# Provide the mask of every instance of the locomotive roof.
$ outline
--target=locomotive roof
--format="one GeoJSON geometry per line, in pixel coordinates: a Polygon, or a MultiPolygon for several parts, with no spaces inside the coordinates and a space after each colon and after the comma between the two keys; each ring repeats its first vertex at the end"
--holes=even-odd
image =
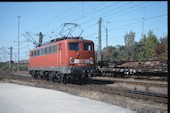
{"type": "Polygon", "coordinates": [[[49,41],[45,42],[40,46],[42,46],[52,43],[64,40],[69,39],[78,39],[83,40],[83,38],[81,37],[63,37],[61,38],[56,38],[49,41]]]}
{"type": "Polygon", "coordinates": [[[85,40],[81,37],[64,37],[60,38],[56,38],[46,42],[42,43],[42,45],[41,46],[37,46],[37,47],[33,49],[35,49],[39,47],[41,47],[52,43],[64,40],[70,39],[74,39],[85,40]]]}

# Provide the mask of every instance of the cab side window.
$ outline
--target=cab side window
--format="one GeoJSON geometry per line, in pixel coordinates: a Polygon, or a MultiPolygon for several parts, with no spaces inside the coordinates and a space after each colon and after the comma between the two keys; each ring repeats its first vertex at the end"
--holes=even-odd
{"type": "Polygon", "coordinates": [[[84,50],[92,51],[92,44],[90,43],[84,43],[84,50]]]}
{"type": "Polygon", "coordinates": [[[72,50],[76,50],[76,51],[80,49],[79,43],[69,43],[69,49],[72,50]]]}

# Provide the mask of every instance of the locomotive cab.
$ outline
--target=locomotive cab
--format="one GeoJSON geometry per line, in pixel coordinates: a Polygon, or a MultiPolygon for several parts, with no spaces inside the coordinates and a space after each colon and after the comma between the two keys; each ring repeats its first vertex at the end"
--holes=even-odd
{"type": "Polygon", "coordinates": [[[93,76],[95,68],[94,65],[95,62],[94,57],[95,59],[94,54],[94,43],[92,41],[88,40],[69,40],[67,41],[68,49],[67,47],[68,51],[67,53],[68,55],[68,62],[69,60],[68,64],[70,67],[70,74],[74,74],[76,76],[71,76],[75,78],[72,78],[78,80],[83,78],[84,79],[89,79],[93,76]]]}

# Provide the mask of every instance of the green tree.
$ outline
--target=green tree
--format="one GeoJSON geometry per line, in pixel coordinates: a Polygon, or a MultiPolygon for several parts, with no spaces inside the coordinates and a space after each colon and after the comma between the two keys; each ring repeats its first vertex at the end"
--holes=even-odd
{"type": "Polygon", "coordinates": [[[155,34],[153,34],[153,31],[149,31],[148,34],[148,38],[145,44],[146,56],[146,57],[148,60],[152,60],[156,59],[156,50],[155,52],[156,48],[157,44],[158,44],[158,40],[155,34]]]}
{"type": "Polygon", "coordinates": [[[132,54],[133,58],[132,59],[136,61],[137,59],[138,61],[138,52],[140,51],[140,47],[138,42],[134,42],[134,43],[133,56],[132,54]]]}
{"type": "Polygon", "coordinates": [[[156,55],[158,60],[168,60],[168,41],[167,36],[164,37],[159,39],[159,43],[157,44],[156,51],[156,55]]]}
{"type": "Polygon", "coordinates": [[[145,49],[145,43],[147,40],[147,38],[145,34],[142,39],[139,41],[138,46],[138,51],[136,57],[137,55],[137,60],[141,61],[146,60],[146,49],[145,51],[146,47],[145,49]]]}
{"type": "Polygon", "coordinates": [[[156,59],[156,49],[158,42],[158,40],[155,34],[153,34],[153,31],[149,31],[148,34],[148,36],[144,35],[144,36],[139,42],[139,47],[137,55],[137,59],[140,60],[152,60],[156,59]]]}
{"type": "Polygon", "coordinates": [[[111,46],[109,46],[106,48],[107,47],[104,48],[102,54],[104,62],[105,61],[113,61],[117,58],[117,54],[118,54],[115,47],[111,46]]]}
{"type": "Polygon", "coordinates": [[[121,45],[117,45],[116,48],[118,55],[117,53],[117,58],[118,62],[119,60],[123,61],[128,59],[128,52],[127,54],[125,46],[121,45]]]}
{"type": "Polygon", "coordinates": [[[131,29],[130,33],[126,33],[124,37],[125,45],[128,55],[128,59],[127,57],[128,60],[133,60],[133,54],[134,56],[133,52],[134,48],[135,34],[135,31],[134,33],[131,29]]]}

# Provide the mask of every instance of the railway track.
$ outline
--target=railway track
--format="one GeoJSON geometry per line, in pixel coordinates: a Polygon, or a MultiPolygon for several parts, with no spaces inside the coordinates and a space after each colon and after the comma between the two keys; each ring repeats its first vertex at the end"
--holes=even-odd
{"type": "Polygon", "coordinates": [[[94,77],[91,79],[96,80],[100,80],[104,81],[108,82],[106,81],[111,82],[120,82],[129,84],[140,85],[150,86],[161,87],[167,87],[168,84],[165,82],[161,82],[151,81],[153,82],[150,81],[146,82],[145,80],[145,82],[141,80],[137,80],[133,81],[135,80],[131,80],[125,79],[127,80],[123,79],[114,78],[106,77],[94,77]]]}
{"type": "Polygon", "coordinates": [[[153,93],[146,91],[139,91],[126,89],[122,88],[108,87],[106,85],[102,85],[90,84],[85,85],[69,84],[53,83],[50,81],[40,80],[36,80],[31,77],[18,75],[14,74],[16,75],[4,76],[0,76],[0,80],[6,79],[9,82],[22,84],[21,85],[28,85],[32,84],[33,86],[46,88],[55,89],[59,88],[60,85],[60,90],[63,90],[62,87],[64,88],[65,87],[76,90],[77,89],[95,91],[108,94],[117,95],[133,98],[138,99],[143,99],[149,101],[155,101],[155,102],[167,104],[168,103],[168,99],[167,95],[163,94],[153,93]],[[19,82],[20,81],[22,82],[19,82]]]}
{"type": "Polygon", "coordinates": [[[166,104],[168,103],[168,99],[167,95],[163,94],[153,93],[145,91],[141,91],[131,90],[127,89],[117,88],[102,86],[94,85],[87,86],[90,88],[88,89],[94,90],[101,91],[99,92],[111,94],[124,96],[133,98],[140,99],[150,100],[161,103],[166,103],[166,104]]]}

